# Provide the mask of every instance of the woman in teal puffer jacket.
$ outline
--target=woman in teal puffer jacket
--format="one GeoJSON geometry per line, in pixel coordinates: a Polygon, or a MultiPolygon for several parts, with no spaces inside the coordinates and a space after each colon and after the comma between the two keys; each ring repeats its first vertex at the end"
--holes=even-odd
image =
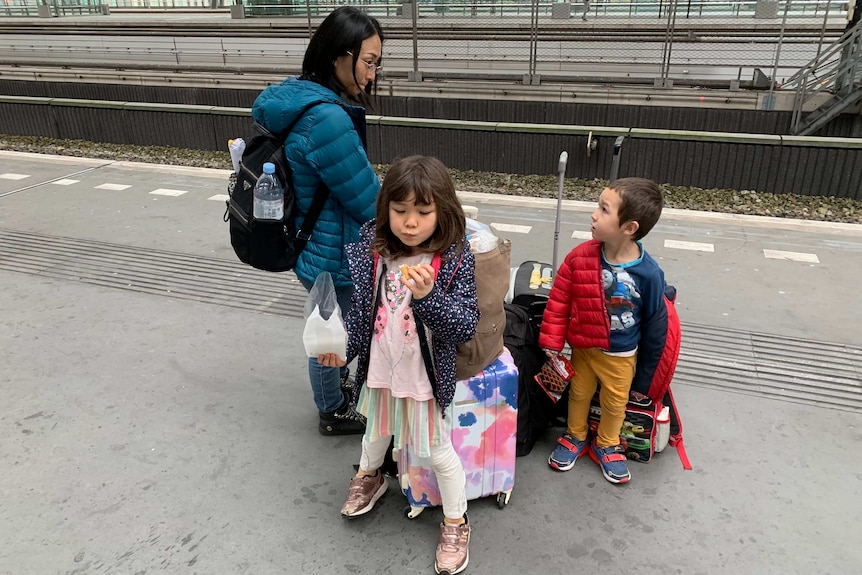
{"type": "MultiPolygon", "coordinates": [[[[318,186],[325,185],[329,190],[329,195],[306,248],[299,257],[295,272],[303,286],[309,291],[320,272],[327,271],[332,275],[343,317],[349,309],[352,286],[344,245],[358,241],[360,225],[374,217],[376,200],[380,185],[367,156],[365,109],[376,80],[382,53],[383,34],[378,21],[353,7],[345,6],[334,11],[323,21],[311,39],[303,61],[302,74],[266,89],[257,98],[252,107],[253,118],[273,133],[280,133],[296,122],[285,143],[285,155],[292,169],[298,209],[297,230],[307,214],[318,186]]],[[[320,366],[315,357],[308,360],[310,382],[320,417],[319,430],[324,435],[364,433],[365,419],[352,409],[348,396],[341,391],[343,382],[347,388],[347,370],[320,366]]]]}

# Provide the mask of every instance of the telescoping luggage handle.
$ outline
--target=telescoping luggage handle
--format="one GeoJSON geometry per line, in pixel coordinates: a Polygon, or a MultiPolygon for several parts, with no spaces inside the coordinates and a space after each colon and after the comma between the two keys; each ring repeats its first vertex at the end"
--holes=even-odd
{"type": "Polygon", "coordinates": [[[553,270],[556,271],[558,262],[558,243],[560,231],[561,205],[564,186],[564,180],[568,156],[567,152],[563,151],[560,155],[559,159],[558,168],[559,179],[558,188],[554,236],[553,259],[553,270]]]}

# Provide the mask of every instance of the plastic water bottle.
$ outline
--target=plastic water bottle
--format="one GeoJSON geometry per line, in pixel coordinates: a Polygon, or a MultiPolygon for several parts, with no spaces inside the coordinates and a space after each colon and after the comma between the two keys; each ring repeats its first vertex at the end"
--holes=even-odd
{"type": "Polygon", "coordinates": [[[284,212],[284,195],[283,188],[275,173],[275,167],[273,163],[268,162],[263,164],[263,172],[257,181],[253,193],[253,215],[256,220],[282,220],[284,212]]]}

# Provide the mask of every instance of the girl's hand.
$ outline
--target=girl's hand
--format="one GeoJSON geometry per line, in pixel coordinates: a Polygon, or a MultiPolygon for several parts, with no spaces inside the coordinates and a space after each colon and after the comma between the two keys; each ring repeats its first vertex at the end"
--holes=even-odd
{"type": "Polygon", "coordinates": [[[429,264],[421,264],[409,269],[410,280],[403,282],[411,292],[414,299],[420,299],[426,296],[432,291],[434,284],[434,268],[429,264]]]}
{"type": "Polygon", "coordinates": [[[327,367],[341,367],[345,366],[347,362],[336,355],[338,354],[330,353],[319,355],[317,359],[318,363],[327,367]]]}

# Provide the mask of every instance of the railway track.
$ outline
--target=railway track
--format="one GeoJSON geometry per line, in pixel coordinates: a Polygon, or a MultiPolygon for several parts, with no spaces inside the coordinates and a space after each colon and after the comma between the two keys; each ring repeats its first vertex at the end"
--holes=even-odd
{"type": "MultiPolygon", "coordinates": [[[[49,62],[34,62],[24,65],[0,59],[0,80],[18,80],[105,84],[170,85],[177,87],[210,87],[246,89],[251,85],[262,87],[299,73],[299,66],[266,67],[182,66],[174,64],[89,64],[85,67],[72,67],[49,62]]],[[[463,82],[482,84],[481,93],[491,98],[500,90],[512,91],[523,82],[522,75],[517,73],[464,73],[440,71],[431,71],[424,74],[426,82],[434,82],[431,87],[408,81],[408,70],[390,70],[380,79],[379,92],[391,95],[413,95],[417,92],[433,92],[439,96],[451,90],[460,91],[463,82]]],[[[558,99],[561,91],[574,89],[604,95],[608,85],[650,87],[654,84],[649,72],[655,67],[643,66],[642,77],[630,76],[626,78],[592,73],[546,76],[545,87],[533,86],[525,87],[518,97],[524,100],[544,101],[558,99]]],[[[689,79],[681,78],[674,81],[677,87],[707,88],[726,90],[730,84],[726,80],[697,78],[689,79]]],[[[744,80],[739,83],[742,90],[763,90],[767,88],[750,80],[744,80]]],[[[734,100],[748,100],[744,91],[733,93],[734,100]]],[[[473,85],[471,92],[480,89],[473,85]]]]}
{"type": "MultiPolygon", "coordinates": [[[[528,70],[534,41],[544,50],[534,69],[546,81],[559,84],[652,84],[663,62],[663,49],[671,40],[674,51],[667,68],[676,85],[726,89],[733,80],[742,88],[761,88],[767,84],[757,80],[774,69],[778,81],[791,75],[813,57],[819,47],[841,36],[845,23],[841,18],[823,19],[791,19],[784,24],[781,64],[774,60],[781,21],[720,21],[704,18],[678,21],[670,36],[663,18],[630,19],[609,17],[596,19],[589,25],[543,21],[535,36],[524,19],[423,20],[417,31],[419,69],[426,80],[494,81],[503,84],[519,84],[528,70]]],[[[136,19],[90,18],[0,20],[0,79],[39,79],[49,77],[54,81],[105,82],[110,75],[119,83],[135,82],[135,76],[147,75],[157,84],[234,86],[246,73],[279,78],[298,71],[309,32],[309,23],[304,17],[233,20],[221,15],[190,19],[151,16],[136,19]]],[[[384,18],[387,39],[384,52],[386,76],[398,83],[414,69],[412,24],[405,18],[384,18]]]]}
{"type": "MultiPolygon", "coordinates": [[[[162,20],[149,22],[122,20],[69,20],[29,22],[16,19],[12,21],[0,20],[0,34],[60,36],[65,35],[134,36],[214,37],[250,37],[307,38],[309,34],[308,22],[282,19],[203,21],[162,20]]],[[[638,40],[664,41],[666,37],[666,22],[654,18],[655,23],[642,23],[632,28],[630,20],[608,19],[605,24],[600,21],[588,27],[571,24],[542,25],[536,35],[541,40],[564,41],[576,37],[579,41],[638,40]]],[[[417,30],[417,37],[426,40],[528,40],[532,37],[530,25],[514,22],[503,25],[489,22],[480,26],[453,23],[437,24],[423,22],[417,30]]],[[[673,36],[676,41],[742,40],[773,43],[781,30],[781,22],[767,22],[748,27],[715,24],[700,20],[677,23],[673,36]]],[[[787,39],[820,40],[822,23],[789,21],[785,27],[783,36],[787,39]]],[[[386,39],[413,39],[413,27],[399,20],[386,22],[386,39]]],[[[834,39],[840,36],[846,23],[838,18],[827,22],[825,37],[834,39]]]]}

